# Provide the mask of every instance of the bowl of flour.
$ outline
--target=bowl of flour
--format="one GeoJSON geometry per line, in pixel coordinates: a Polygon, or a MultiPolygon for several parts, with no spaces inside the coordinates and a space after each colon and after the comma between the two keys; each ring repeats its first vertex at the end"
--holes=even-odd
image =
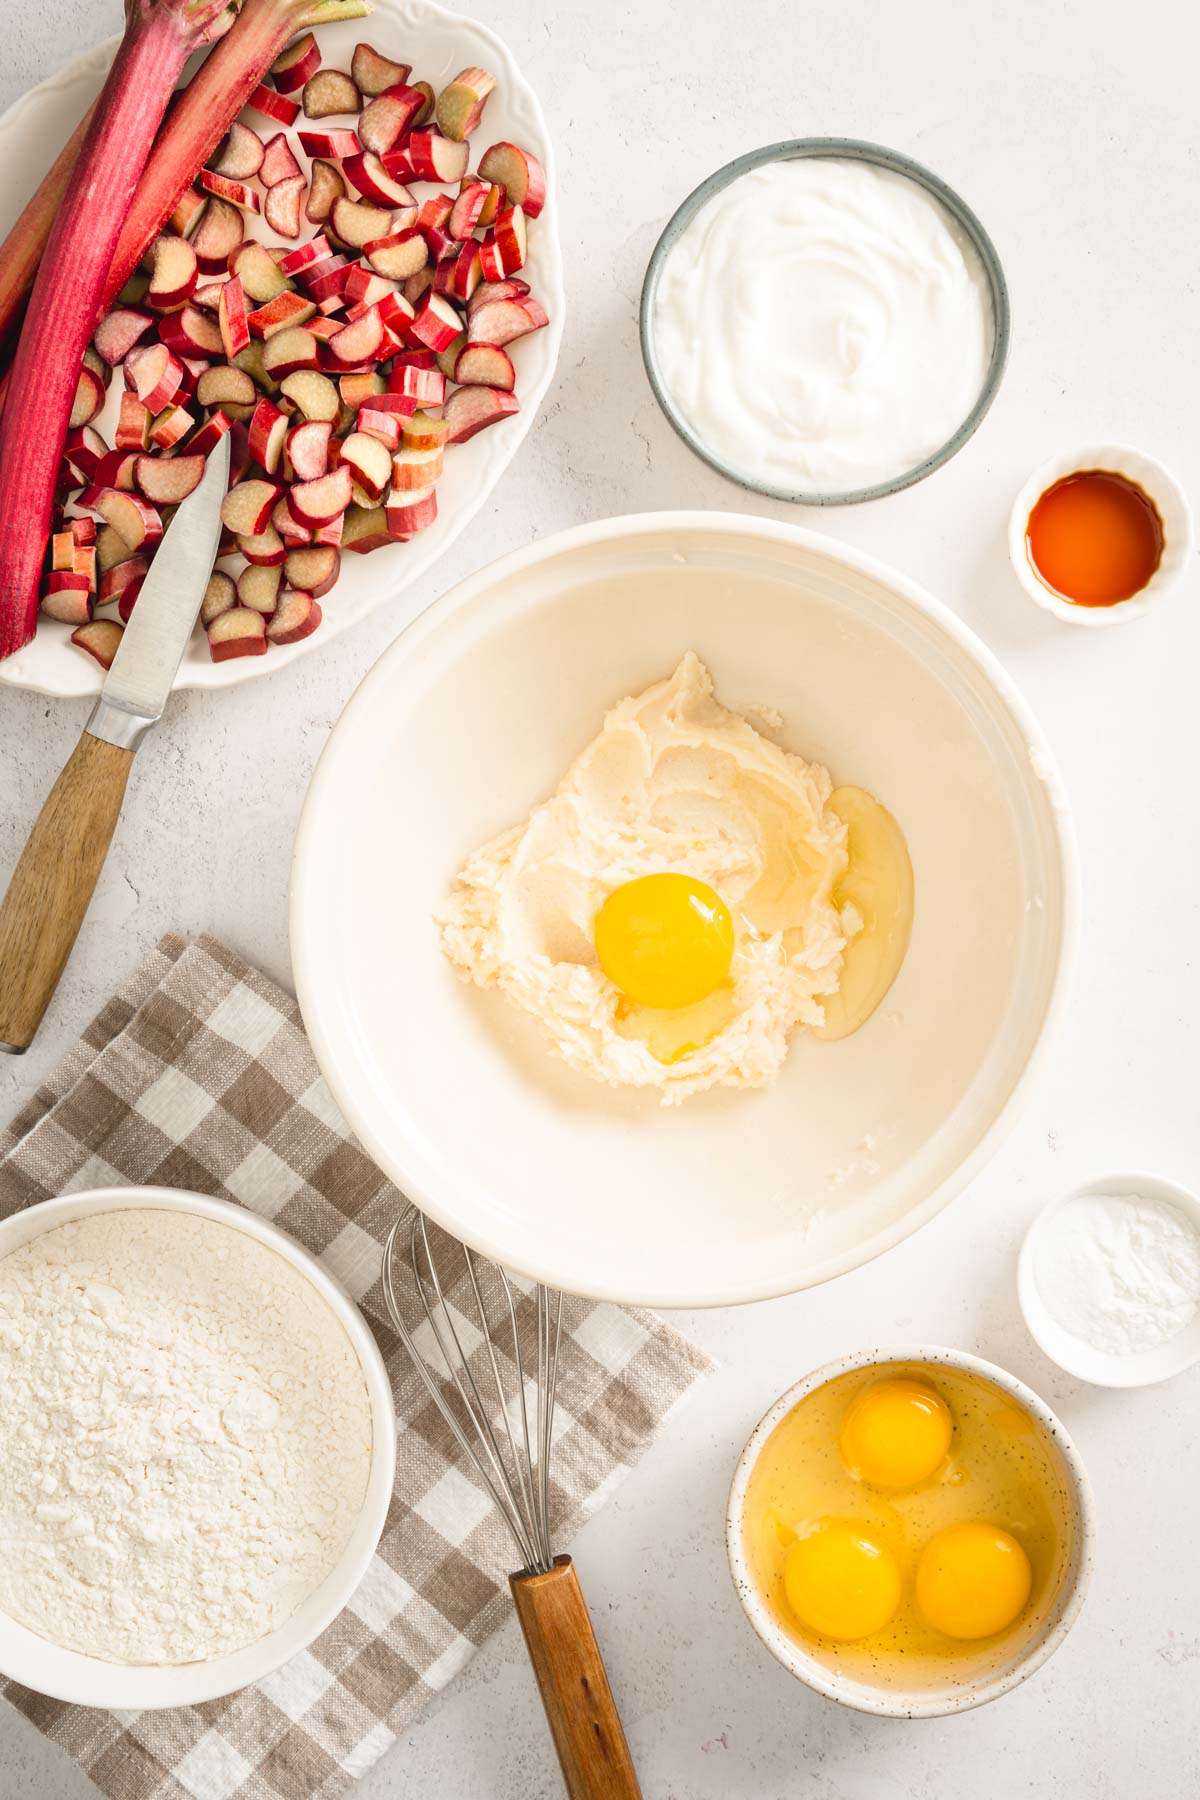
{"type": "Polygon", "coordinates": [[[262,1678],[309,1644],[341,1610],[368,1570],[386,1518],[396,1468],[394,1407],[382,1356],[358,1308],[312,1257],[272,1224],[233,1204],[177,1190],[148,1188],[72,1194],[19,1213],[0,1226],[0,1672],[40,1692],[92,1706],[153,1709],[213,1699],[262,1678]]]}

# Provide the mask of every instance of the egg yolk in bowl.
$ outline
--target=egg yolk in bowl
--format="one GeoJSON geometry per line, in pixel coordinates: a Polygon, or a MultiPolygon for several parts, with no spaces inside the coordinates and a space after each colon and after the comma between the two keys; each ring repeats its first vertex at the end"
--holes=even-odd
{"type": "Polygon", "coordinates": [[[1073,1548],[1068,1474],[1053,1440],[1013,1398],[982,1376],[947,1366],[888,1364],[849,1371],[805,1395],[769,1436],[747,1481],[742,1527],[750,1572],[777,1625],[829,1668],[866,1684],[918,1691],[995,1673],[1040,1632],[1054,1605],[1073,1548]]]}

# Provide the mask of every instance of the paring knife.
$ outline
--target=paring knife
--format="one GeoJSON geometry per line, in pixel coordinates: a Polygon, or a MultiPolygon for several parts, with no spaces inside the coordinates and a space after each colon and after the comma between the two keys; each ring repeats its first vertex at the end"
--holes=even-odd
{"type": "Polygon", "coordinates": [[[154,557],[97,702],[76,747],[57,780],[29,836],[0,907],[0,1051],[21,1054],[32,1041],[74,945],[115,831],[134,753],[166,704],[216,558],[221,532],[220,509],[228,484],[230,454],[228,433],[210,453],[201,483],[179,506],[154,557]]]}

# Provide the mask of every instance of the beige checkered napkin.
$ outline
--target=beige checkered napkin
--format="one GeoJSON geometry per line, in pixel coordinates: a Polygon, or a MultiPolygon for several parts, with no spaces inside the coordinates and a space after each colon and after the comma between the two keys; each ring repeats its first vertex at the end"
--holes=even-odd
{"type": "MultiPolygon", "coordinates": [[[[509,1545],[387,1323],[378,1277],[381,1243],[401,1199],[354,1143],[318,1073],[293,1000],[218,943],[168,938],[112,1001],[0,1140],[0,1216],[62,1192],[115,1184],[167,1184],[231,1198],[274,1220],[313,1250],[359,1302],[381,1343],[394,1386],[401,1429],[397,1488],[379,1551],[347,1609],[310,1649],[256,1687],[202,1706],[121,1716],[52,1701],[10,1682],[2,1689],[13,1704],[74,1757],[103,1791],[119,1800],[327,1800],[367,1770],[508,1614],[509,1545]]],[[[701,1354],[651,1315],[571,1300],[565,1304],[553,1484],[556,1541],[563,1544],[638,1459],[708,1364],[701,1354]]]]}

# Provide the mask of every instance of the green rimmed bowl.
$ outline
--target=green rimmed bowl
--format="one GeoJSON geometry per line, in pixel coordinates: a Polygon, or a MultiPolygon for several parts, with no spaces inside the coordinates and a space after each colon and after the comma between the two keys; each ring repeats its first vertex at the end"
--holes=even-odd
{"type": "Polygon", "coordinates": [[[849,138],[806,138],[781,142],[745,153],[712,174],[686,198],[667,223],[651,255],[641,293],[639,329],[643,360],[654,396],[671,426],[693,452],[723,476],[742,487],[774,499],[815,506],[852,504],[885,497],[915,484],[949,461],[974,433],[996,396],[1007,360],[1011,323],[1007,282],[993,243],[978,218],[957,193],[922,165],[885,147],[849,138]],[[685,418],[663,380],[654,343],[654,319],[658,287],[666,262],[680,237],[712,197],[743,175],[765,164],[805,158],[865,162],[913,181],[941,205],[972,245],[986,276],[992,313],[993,341],[987,372],[976,403],[953,435],[918,466],[884,482],[853,490],[833,492],[795,490],[772,483],[756,481],[707,445],[685,418]]]}

